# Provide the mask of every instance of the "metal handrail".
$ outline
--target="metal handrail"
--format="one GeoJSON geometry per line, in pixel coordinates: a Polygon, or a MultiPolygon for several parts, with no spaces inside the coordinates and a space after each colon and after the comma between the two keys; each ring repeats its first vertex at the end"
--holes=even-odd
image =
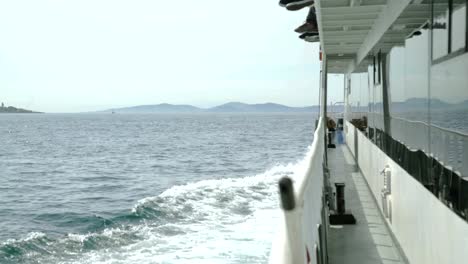
{"type": "Polygon", "coordinates": [[[316,226],[321,225],[321,213],[323,202],[322,198],[323,194],[323,173],[324,137],[325,126],[324,119],[320,118],[317,129],[315,130],[313,142],[311,148],[311,155],[306,173],[294,181],[287,176],[281,179],[279,183],[280,194],[284,223],[281,227],[277,238],[271,252],[270,263],[287,264],[306,263],[306,256],[310,256],[312,259],[316,259],[314,248],[319,244],[320,238],[316,226]]]}
{"type": "Polygon", "coordinates": [[[452,134],[456,134],[456,135],[464,137],[468,137],[468,133],[464,133],[460,131],[452,130],[447,128],[443,128],[439,126],[432,124],[429,125],[428,123],[421,121],[411,120],[400,117],[392,117],[390,118],[395,119],[410,123],[418,123],[432,128],[436,128],[443,131],[444,132],[452,134]]]}
{"type": "MultiPolygon", "coordinates": [[[[323,118],[320,118],[318,127],[314,134],[314,140],[311,147],[312,149],[311,163],[315,160],[317,155],[320,155],[320,158],[322,158],[323,152],[322,152],[324,144],[324,135],[325,131],[324,128],[325,126],[323,118]]],[[[306,173],[305,177],[302,178],[303,181],[297,183],[298,189],[297,195],[297,199],[303,206],[304,200],[304,196],[306,189],[310,183],[313,178],[313,169],[317,169],[309,166],[306,173]]]]}
{"type": "Polygon", "coordinates": [[[449,165],[455,170],[465,177],[468,173],[468,162],[465,161],[468,159],[468,134],[444,128],[421,121],[415,121],[397,117],[392,117],[391,121],[392,127],[392,137],[410,147],[419,149],[432,156],[444,164],[449,165]],[[429,154],[429,149],[431,150],[429,154]]]}

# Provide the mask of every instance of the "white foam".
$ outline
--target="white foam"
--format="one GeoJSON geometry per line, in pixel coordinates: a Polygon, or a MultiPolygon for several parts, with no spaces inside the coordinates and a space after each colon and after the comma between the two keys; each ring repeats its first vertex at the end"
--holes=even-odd
{"type": "Polygon", "coordinates": [[[74,241],[82,243],[89,237],[92,235],[90,234],[85,234],[87,235],[79,234],[68,234],[67,237],[69,239],[72,241],[74,241]]]}
{"type": "Polygon", "coordinates": [[[42,238],[46,236],[47,235],[41,232],[30,232],[24,237],[20,239],[9,239],[4,242],[2,242],[2,245],[8,245],[20,242],[27,242],[35,239],[42,238]]]}
{"type": "MultiPolygon", "coordinates": [[[[87,253],[78,259],[68,263],[94,263],[99,264],[118,263],[250,263],[267,262],[271,243],[276,232],[280,218],[279,203],[277,193],[277,182],[280,177],[288,175],[294,178],[305,173],[310,155],[310,150],[305,158],[295,163],[283,165],[278,165],[261,174],[249,177],[199,181],[180,186],[175,186],[167,190],[160,195],[143,199],[137,202],[132,211],[136,213],[142,207],[150,207],[155,206],[169,215],[181,216],[180,220],[175,221],[164,224],[153,224],[149,222],[144,225],[135,226],[133,231],[145,238],[133,244],[114,249],[109,248],[87,253]]],[[[116,229],[108,229],[103,233],[107,236],[113,236],[116,229]]],[[[75,239],[85,239],[86,237],[75,236],[75,239]]]]}

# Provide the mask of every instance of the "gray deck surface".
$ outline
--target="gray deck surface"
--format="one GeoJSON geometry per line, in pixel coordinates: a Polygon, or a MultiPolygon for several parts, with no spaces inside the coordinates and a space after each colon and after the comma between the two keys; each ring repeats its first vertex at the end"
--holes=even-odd
{"type": "Polygon", "coordinates": [[[330,264],[391,264],[406,263],[401,256],[399,251],[394,242],[392,237],[376,204],[362,174],[355,169],[354,160],[346,145],[337,145],[337,149],[329,149],[328,155],[331,178],[331,183],[334,188],[334,182],[343,182],[346,184],[345,193],[346,209],[352,213],[357,220],[357,225],[331,226],[328,239],[329,261],[330,264]]]}

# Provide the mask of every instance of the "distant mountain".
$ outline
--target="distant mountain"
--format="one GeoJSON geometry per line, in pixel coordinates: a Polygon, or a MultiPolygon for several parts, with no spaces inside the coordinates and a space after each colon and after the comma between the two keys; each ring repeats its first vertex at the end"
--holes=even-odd
{"type": "Polygon", "coordinates": [[[145,105],[129,107],[123,108],[111,109],[103,111],[104,112],[128,113],[175,113],[175,112],[179,113],[198,112],[203,111],[202,109],[189,105],[180,105],[162,104],[158,104],[156,105],[145,105]]]}
{"type": "Polygon", "coordinates": [[[20,108],[18,108],[11,106],[6,107],[2,106],[0,108],[0,114],[5,113],[39,113],[41,112],[37,112],[20,108]]]}
{"type": "MultiPolygon", "coordinates": [[[[460,103],[453,104],[445,102],[439,99],[435,99],[417,98],[410,98],[405,101],[401,102],[395,102],[391,103],[392,111],[398,112],[421,111],[427,111],[429,102],[431,110],[459,109],[463,109],[468,107],[468,100],[464,101],[460,103]]],[[[376,104],[380,107],[382,104],[376,104]]]]}
{"type": "Polygon", "coordinates": [[[237,102],[231,102],[222,105],[207,109],[205,110],[208,112],[312,112],[314,107],[291,107],[279,104],[272,103],[256,104],[248,104],[237,102]]]}
{"type": "Polygon", "coordinates": [[[223,113],[230,112],[234,113],[239,112],[257,112],[259,113],[264,112],[268,113],[275,112],[280,113],[289,112],[318,112],[318,106],[302,107],[291,107],[279,104],[272,103],[256,104],[248,104],[237,102],[231,102],[218,106],[204,109],[189,105],[173,105],[169,104],[147,105],[129,107],[112,109],[106,110],[101,112],[130,113],[197,113],[204,112],[223,113]]]}
{"type": "Polygon", "coordinates": [[[468,100],[466,100],[462,102],[456,105],[459,107],[462,108],[468,108],[468,100]]]}

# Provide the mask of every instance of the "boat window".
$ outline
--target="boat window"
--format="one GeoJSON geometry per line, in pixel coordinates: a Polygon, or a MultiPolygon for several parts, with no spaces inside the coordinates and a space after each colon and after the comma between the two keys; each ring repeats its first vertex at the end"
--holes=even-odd
{"type": "Polygon", "coordinates": [[[360,104],[360,88],[359,75],[356,73],[351,75],[350,84],[350,86],[351,90],[349,99],[352,113],[353,113],[351,119],[354,119],[359,118],[360,107],[359,102],[360,104]]]}
{"type": "Polygon", "coordinates": [[[360,103],[361,107],[360,110],[362,114],[362,116],[366,116],[369,109],[368,104],[369,106],[369,93],[368,76],[367,72],[365,72],[360,74],[360,103]]]}
{"type": "MultiPolygon", "coordinates": [[[[433,192],[437,196],[468,221],[468,109],[468,91],[467,87],[468,79],[467,74],[468,70],[467,37],[467,0],[450,0],[450,12],[448,34],[449,38],[448,56],[441,57],[431,66],[430,79],[430,106],[429,110],[430,120],[430,147],[432,160],[433,192]]],[[[433,40],[434,52],[437,44],[435,35],[439,30],[434,22],[433,27],[434,36],[433,40]]],[[[433,13],[435,19],[439,5],[433,5],[433,13]]],[[[434,54],[433,59],[437,59],[434,54]]]]}
{"type": "Polygon", "coordinates": [[[366,72],[352,73],[349,78],[348,86],[351,88],[347,98],[348,98],[348,111],[350,111],[347,116],[348,120],[357,126],[364,131],[367,127],[367,122],[369,111],[369,75],[367,71],[366,72]]]}
{"type": "Polygon", "coordinates": [[[454,0],[452,9],[451,22],[452,27],[451,32],[451,51],[456,51],[461,49],[465,49],[466,45],[466,37],[467,17],[467,13],[466,4],[465,0],[454,0]]]}
{"type": "MultiPolygon", "coordinates": [[[[389,52],[388,59],[389,62],[388,73],[389,105],[390,109],[390,114],[392,118],[397,117],[406,118],[405,113],[405,109],[402,109],[406,99],[405,94],[405,83],[406,79],[405,70],[408,67],[402,67],[402,65],[405,65],[405,47],[395,47],[389,52]]],[[[394,131],[392,126],[392,134],[395,134],[401,131],[394,131]]]]}
{"type": "Polygon", "coordinates": [[[434,60],[441,58],[449,54],[449,1],[447,0],[440,3],[433,7],[433,21],[432,25],[433,35],[433,52],[432,50],[434,60]]]}
{"type": "Polygon", "coordinates": [[[467,5],[468,0],[443,0],[441,1],[434,1],[432,10],[433,14],[432,27],[433,38],[432,39],[432,59],[437,63],[464,53],[464,52],[468,51],[468,36],[467,25],[468,23],[467,18],[468,14],[467,5]]]}

